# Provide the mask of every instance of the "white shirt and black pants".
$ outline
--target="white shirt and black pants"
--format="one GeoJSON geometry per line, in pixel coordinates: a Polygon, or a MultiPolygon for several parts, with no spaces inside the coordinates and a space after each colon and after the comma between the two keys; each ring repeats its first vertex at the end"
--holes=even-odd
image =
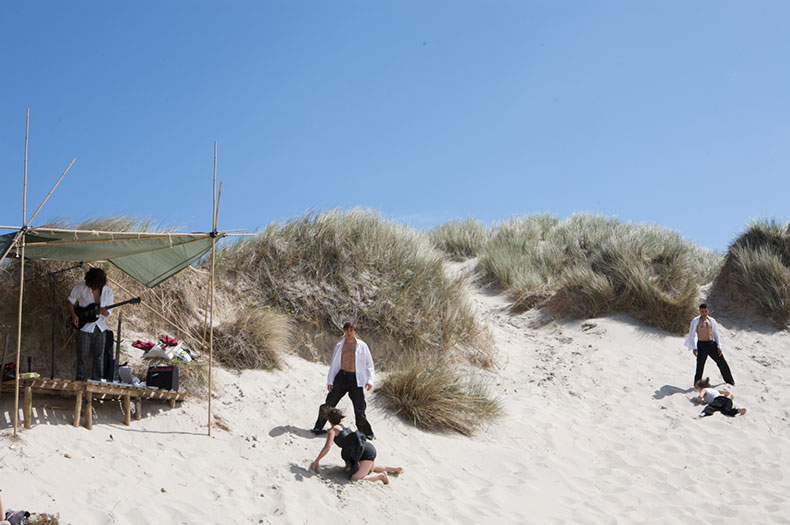
{"type": "Polygon", "coordinates": [[[731,399],[722,395],[718,390],[711,388],[706,388],[703,393],[703,402],[707,404],[702,413],[706,416],[711,416],[717,411],[719,411],[726,416],[733,417],[738,414],[739,410],[734,407],[731,399]]]}
{"type": "Polygon", "coordinates": [[[689,333],[685,343],[688,348],[692,350],[697,350],[696,370],[694,380],[694,384],[703,377],[705,363],[708,357],[712,358],[716,363],[725,382],[731,385],[735,385],[730,369],[725,359],[723,354],[719,355],[719,349],[721,345],[721,339],[718,328],[717,322],[711,317],[706,318],[711,324],[713,340],[699,340],[697,333],[697,328],[700,322],[701,316],[697,316],[691,321],[689,333]]]}
{"type": "MultiPolygon", "coordinates": [[[[354,408],[355,418],[357,429],[370,439],[374,436],[372,429],[366,417],[366,403],[364,393],[365,385],[373,386],[374,376],[374,366],[370,350],[365,342],[357,338],[354,359],[355,371],[341,370],[342,349],[347,338],[343,338],[335,347],[333,354],[327,379],[327,384],[332,385],[332,390],[327,393],[325,404],[335,407],[344,395],[348,393],[354,408]]],[[[319,414],[313,429],[314,433],[322,432],[327,420],[319,414]]]]}
{"type": "MultiPolygon", "coordinates": [[[[76,364],[75,381],[85,381],[87,377],[87,363],[89,356],[92,356],[93,368],[91,378],[98,381],[102,378],[104,370],[104,357],[106,338],[105,332],[108,328],[105,316],[99,315],[96,322],[88,323],[76,332],[76,364]]],[[[73,288],[67,299],[73,306],[85,307],[95,302],[93,290],[83,283],[79,283],[73,288]]],[[[114,300],[113,292],[108,286],[104,286],[101,292],[99,306],[104,307],[113,304],[114,300]]]]}

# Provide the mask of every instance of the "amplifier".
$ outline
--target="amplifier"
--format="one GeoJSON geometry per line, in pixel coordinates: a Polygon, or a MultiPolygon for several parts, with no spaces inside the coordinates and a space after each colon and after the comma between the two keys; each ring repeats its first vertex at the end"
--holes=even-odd
{"type": "Polygon", "coordinates": [[[147,386],[154,386],[163,389],[178,391],[178,366],[157,366],[148,368],[146,382],[147,386]]]}

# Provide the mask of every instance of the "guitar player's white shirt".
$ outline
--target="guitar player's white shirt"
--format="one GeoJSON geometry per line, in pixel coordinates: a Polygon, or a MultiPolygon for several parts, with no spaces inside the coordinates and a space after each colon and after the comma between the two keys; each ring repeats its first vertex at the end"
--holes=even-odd
{"type": "MultiPolygon", "coordinates": [[[[93,291],[85,283],[79,283],[71,291],[67,299],[72,304],[76,306],[84,307],[94,303],[93,291]]],[[[107,331],[108,327],[105,316],[100,314],[96,322],[86,324],[80,331],[92,333],[95,327],[99,328],[101,332],[107,331]]],[[[112,289],[108,286],[104,286],[102,290],[99,303],[101,307],[105,307],[114,303],[114,295],[112,289]]],[[[112,310],[107,310],[110,315],[112,310]]]]}

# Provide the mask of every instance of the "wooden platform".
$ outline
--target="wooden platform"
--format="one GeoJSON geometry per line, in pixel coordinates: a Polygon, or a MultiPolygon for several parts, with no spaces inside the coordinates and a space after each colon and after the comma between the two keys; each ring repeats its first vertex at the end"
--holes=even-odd
{"type": "MultiPolygon", "coordinates": [[[[140,420],[142,416],[142,399],[148,400],[155,399],[169,401],[171,408],[175,408],[176,402],[185,400],[185,394],[167,390],[157,390],[119,383],[105,383],[78,381],[59,379],[33,378],[29,379],[20,379],[20,389],[24,389],[24,402],[23,419],[25,428],[30,428],[32,417],[32,395],[37,394],[56,395],[70,397],[75,397],[74,414],[74,427],[80,426],[83,404],[87,404],[85,412],[85,427],[92,430],[92,420],[93,416],[92,403],[94,398],[103,399],[121,399],[123,404],[124,420],[124,425],[131,425],[131,401],[135,402],[135,419],[140,420]]],[[[15,388],[15,382],[11,380],[2,383],[2,392],[13,392],[15,388]]]]}

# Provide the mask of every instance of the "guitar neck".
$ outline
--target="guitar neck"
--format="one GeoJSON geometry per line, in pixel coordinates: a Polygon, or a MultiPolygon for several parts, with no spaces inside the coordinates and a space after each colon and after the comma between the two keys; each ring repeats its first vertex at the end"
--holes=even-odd
{"type": "Polygon", "coordinates": [[[134,303],[139,303],[141,298],[137,297],[139,298],[134,298],[121,302],[113,304],[112,305],[103,307],[104,308],[109,309],[127,304],[134,303]]]}

